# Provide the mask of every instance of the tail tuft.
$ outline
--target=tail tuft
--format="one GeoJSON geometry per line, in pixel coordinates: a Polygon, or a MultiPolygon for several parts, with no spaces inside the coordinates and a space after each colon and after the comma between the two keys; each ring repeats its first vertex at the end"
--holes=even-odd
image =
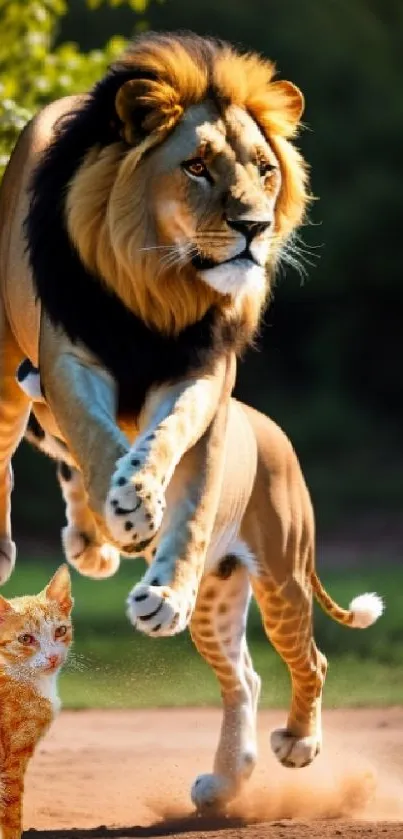
{"type": "Polygon", "coordinates": [[[353,621],[350,625],[355,628],[365,629],[373,624],[382,614],[384,610],[384,604],[382,598],[375,593],[365,593],[354,598],[350,605],[350,611],[353,617],[353,621]]]}

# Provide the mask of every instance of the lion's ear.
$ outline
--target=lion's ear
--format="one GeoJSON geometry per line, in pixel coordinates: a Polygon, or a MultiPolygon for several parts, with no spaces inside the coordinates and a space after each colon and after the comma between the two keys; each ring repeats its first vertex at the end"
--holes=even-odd
{"type": "Polygon", "coordinates": [[[269,83],[262,91],[261,87],[255,96],[250,97],[248,101],[248,109],[266,135],[269,142],[271,137],[276,136],[287,138],[293,137],[297,132],[300,119],[304,109],[304,97],[300,90],[291,82],[282,80],[269,83]]]}
{"type": "Polygon", "coordinates": [[[126,82],[119,88],[115,101],[115,106],[117,114],[123,125],[122,130],[123,139],[130,145],[136,145],[151,134],[164,135],[174,127],[184,113],[176,91],[169,84],[156,78],[148,77],[132,79],[126,82]]]}
{"type": "Polygon", "coordinates": [[[303,113],[305,105],[304,96],[297,86],[291,82],[284,80],[279,80],[281,81],[272,82],[270,86],[271,91],[276,93],[282,101],[282,107],[289,123],[295,127],[299,122],[303,113]]]}

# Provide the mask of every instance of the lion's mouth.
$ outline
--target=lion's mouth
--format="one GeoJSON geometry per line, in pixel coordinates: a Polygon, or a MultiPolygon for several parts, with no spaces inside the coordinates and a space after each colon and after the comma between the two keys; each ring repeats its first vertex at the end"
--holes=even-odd
{"type": "Polygon", "coordinates": [[[245,248],[241,253],[223,261],[217,261],[211,258],[203,256],[199,254],[194,256],[191,261],[193,266],[199,271],[204,271],[219,267],[233,263],[238,263],[241,261],[246,263],[246,267],[253,265],[261,266],[254,258],[248,248],[245,248]]]}

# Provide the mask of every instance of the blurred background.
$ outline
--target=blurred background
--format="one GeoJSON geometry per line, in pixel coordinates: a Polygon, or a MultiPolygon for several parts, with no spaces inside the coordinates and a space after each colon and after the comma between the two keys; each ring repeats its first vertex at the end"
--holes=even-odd
{"type": "MultiPolygon", "coordinates": [[[[403,356],[403,290],[402,273],[403,179],[402,160],[403,114],[403,5],[401,0],[238,0],[109,0],[47,0],[0,0],[0,166],[4,167],[10,150],[26,120],[44,103],[67,93],[84,90],[97,80],[132,35],[147,28],[167,30],[181,28],[225,38],[246,49],[256,49],[276,61],[280,76],[294,81],[306,97],[305,127],[298,142],[309,164],[315,201],[300,235],[303,276],[291,268],[279,272],[272,305],[266,313],[257,351],[249,352],[239,368],[237,395],[272,416],[292,438],[308,481],[317,515],[318,563],[324,580],[345,603],[358,591],[375,588],[387,597],[388,611],[380,624],[363,634],[348,633],[318,616],[318,641],[335,663],[328,694],[330,702],[402,701],[403,685],[401,608],[403,527],[403,412],[401,363],[403,356]]],[[[71,704],[129,704],[188,701],[185,685],[188,673],[199,674],[200,696],[192,693],[192,701],[217,701],[217,690],[190,649],[187,638],[155,643],[134,635],[124,620],[124,595],[143,569],[127,562],[115,581],[96,583],[76,578],[79,669],[66,675],[65,698],[71,704]],[[155,670],[164,675],[164,692],[155,693],[155,670]],[[121,665],[124,679],[118,684],[113,676],[121,665]],[[131,686],[131,680],[142,685],[140,698],[131,686]]],[[[65,519],[52,465],[23,442],[14,459],[16,489],[13,498],[14,529],[20,548],[20,570],[3,592],[12,594],[35,586],[61,558],[59,531],[65,519]]],[[[282,703],[287,687],[280,664],[264,642],[257,615],[252,610],[251,637],[261,672],[271,683],[265,702],[282,703]]]]}

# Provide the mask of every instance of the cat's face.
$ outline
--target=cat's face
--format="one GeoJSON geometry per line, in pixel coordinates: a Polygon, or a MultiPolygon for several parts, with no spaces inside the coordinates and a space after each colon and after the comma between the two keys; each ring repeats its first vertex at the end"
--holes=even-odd
{"type": "Polygon", "coordinates": [[[67,656],[72,640],[73,630],[70,616],[73,604],[69,571],[66,565],[62,565],[55,574],[44,590],[37,595],[15,598],[8,601],[0,595],[0,667],[10,675],[22,678],[55,674],[63,664],[67,656]]]}

